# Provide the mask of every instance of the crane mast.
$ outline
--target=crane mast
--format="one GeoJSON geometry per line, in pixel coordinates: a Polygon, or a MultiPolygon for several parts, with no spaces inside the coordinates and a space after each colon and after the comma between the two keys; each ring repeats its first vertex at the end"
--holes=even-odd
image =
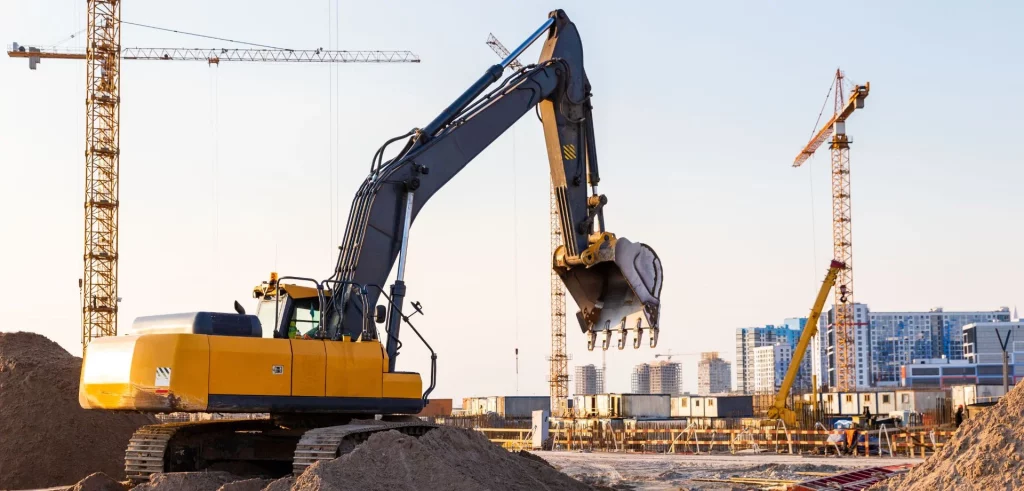
{"type": "MultiPolygon", "coordinates": [[[[563,281],[553,269],[550,273],[550,316],[551,352],[549,358],[549,392],[551,403],[551,415],[562,416],[569,414],[567,405],[569,390],[568,357],[566,347],[566,319],[565,315],[566,301],[563,281]]],[[[552,182],[549,192],[549,223],[551,252],[553,255],[563,243],[561,233],[557,199],[552,182]]],[[[486,44],[503,59],[510,54],[505,47],[493,34],[489,34],[486,44]]],[[[507,68],[517,71],[524,67],[518,60],[512,60],[507,68]]],[[[604,369],[604,361],[601,368],[604,369]]]]}
{"type": "Polygon", "coordinates": [[[85,49],[44,50],[15,44],[7,51],[10,57],[29,59],[29,67],[34,70],[41,59],[81,59],[86,61],[86,94],[85,195],[83,273],[80,281],[82,316],[82,342],[85,347],[93,338],[117,335],[118,288],[119,146],[120,60],[205,61],[212,65],[223,61],[258,62],[390,63],[418,63],[420,58],[408,51],[359,51],[252,49],[121,48],[120,0],[87,0],[87,41],[85,49]]]}
{"type": "Polygon", "coordinates": [[[118,287],[119,146],[120,72],[120,0],[89,0],[87,17],[86,76],[86,170],[85,174],[84,265],[81,288],[82,294],[82,341],[85,346],[93,337],[117,335],[118,287]]]}
{"type": "Polygon", "coordinates": [[[827,139],[831,150],[832,194],[832,214],[834,259],[846,266],[838,271],[834,296],[834,317],[833,321],[835,372],[834,387],[840,391],[856,390],[856,325],[853,280],[851,201],[849,138],[845,130],[846,119],[857,109],[864,108],[864,100],[869,92],[870,84],[855,86],[848,99],[844,97],[843,81],[845,75],[837,68],[835,76],[833,117],[821,128],[794,160],[793,167],[798,167],[808,160],[827,139]]]}

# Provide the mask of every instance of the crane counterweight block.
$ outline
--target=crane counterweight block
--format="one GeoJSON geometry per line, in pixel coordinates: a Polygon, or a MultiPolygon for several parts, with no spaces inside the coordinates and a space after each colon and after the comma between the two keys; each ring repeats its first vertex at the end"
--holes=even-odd
{"type": "Polygon", "coordinates": [[[565,257],[565,247],[560,247],[555,253],[554,268],[580,309],[576,316],[582,331],[591,336],[588,348],[593,349],[598,331],[604,331],[602,349],[608,349],[612,330],[620,333],[619,348],[624,347],[627,331],[636,331],[635,348],[639,348],[644,330],[651,330],[651,347],[655,347],[658,340],[660,299],[663,280],[662,263],[654,250],[646,244],[634,242],[606,233],[584,253],[594,252],[589,261],[575,260],[565,257]]]}

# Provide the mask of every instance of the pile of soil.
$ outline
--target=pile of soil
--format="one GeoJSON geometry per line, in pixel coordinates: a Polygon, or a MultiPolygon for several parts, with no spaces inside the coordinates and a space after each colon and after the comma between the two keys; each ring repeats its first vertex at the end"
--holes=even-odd
{"type": "Polygon", "coordinates": [[[876,485],[872,490],[912,491],[956,489],[996,490],[1011,490],[1024,489],[1024,427],[1021,423],[1024,418],[1024,384],[1019,384],[995,405],[966,421],[943,448],[905,474],[876,485]]]}
{"type": "Polygon", "coordinates": [[[68,491],[124,491],[128,488],[123,483],[116,481],[105,474],[101,472],[97,472],[86,477],[67,490],[68,491]]]}
{"type": "Polygon", "coordinates": [[[146,415],[121,413],[82,409],[77,402],[81,365],[81,359],[70,354],[54,342],[37,333],[0,333],[0,489],[37,488],[64,485],[78,481],[96,472],[101,472],[116,480],[123,479],[124,453],[131,435],[139,426],[156,423],[156,419],[146,415]]]}
{"type": "Polygon", "coordinates": [[[316,463],[299,476],[292,487],[294,491],[368,490],[417,490],[428,489],[433,491],[506,490],[518,491],[539,490],[591,490],[589,486],[559,472],[546,463],[508,452],[493,444],[477,432],[451,427],[440,427],[417,439],[394,431],[373,434],[367,441],[339,459],[316,463]]]}
{"type": "Polygon", "coordinates": [[[170,491],[177,490],[200,491],[216,491],[225,485],[239,480],[240,478],[230,473],[218,471],[208,472],[186,472],[168,473],[151,475],[149,481],[134,487],[132,491],[170,491]]]}

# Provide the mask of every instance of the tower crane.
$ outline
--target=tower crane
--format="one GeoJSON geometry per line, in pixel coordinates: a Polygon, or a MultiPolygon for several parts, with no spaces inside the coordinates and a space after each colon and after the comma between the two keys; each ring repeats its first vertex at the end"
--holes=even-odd
{"type": "Polygon", "coordinates": [[[121,0],[87,0],[87,42],[84,50],[45,50],[13,44],[7,54],[12,57],[28,58],[30,69],[35,69],[42,59],[84,59],[87,65],[86,104],[84,259],[83,277],[78,281],[82,294],[82,342],[85,347],[93,338],[117,335],[118,288],[119,153],[120,65],[121,59],[205,61],[213,65],[225,61],[268,62],[384,63],[419,62],[419,57],[407,51],[349,51],[262,49],[197,49],[121,48],[121,0]]]}
{"type": "MultiPolygon", "coordinates": [[[[549,392],[551,404],[551,414],[556,417],[568,414],[569,377],[568,370],[568,356],[566,350],[566,342],[565,295],[563,283],[556,272],[552,271],[550,277],[551,352],[549,359],[549,392]]],[[[552,254],[562,245],[562,241],[556,195],[552,183],[549,196],[549,209],[550,246],[552,254]]],[[[486,44],[502,59],[509,57],[509,52],[505,47],[493,34],[489,34],[486,44]]],[[[518,72],[524,66],[517,60],[512,60],[507,69],[518,72]]],[[[602,347],[607,350],[608,344],[607,339],[602,347]]],[[[601,368],[605,367],[604,361],[601,368]]]]}
{"type": "Polygon", "coordinates": [[[856,109],[862,109],[871,84],[855,85],[848,98],[844,101],[843,72],[837,68],[834,81],[834,113],[832,118],[822,126],[797,156],[792,165],[798,167],[808,160],[823,143],[830,141],[832,178],[832,217],[834,258],[845,266],[838,271],[834,293],[835,313],[833,323],[835,346],[835,388],[840,391],[850,391],[856,389],[856,351],[855,330],[856,326],[853,279],[849,138],[845,130],[845,122],[856,109]]]}

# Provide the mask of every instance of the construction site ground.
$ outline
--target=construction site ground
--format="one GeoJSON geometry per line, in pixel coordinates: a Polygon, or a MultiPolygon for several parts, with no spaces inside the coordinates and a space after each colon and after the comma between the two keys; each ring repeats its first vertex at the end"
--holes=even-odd
{"type": "Polygon", "coordinates": [[[552,452],[535,452],[564,473],[586,483],[611,487],[617,489],[651,490],[708,489],[729,489],[729,485],[722,482],[701,481],[693,479],[727,480],[734,477],[760,479],[798,481],[810,479],[816,473],[830,474],[877,466],[920,463],[924,459],[900,458],[885,458],[817,457],[768,453],[737,455],[699,455],[556,451],[552,452]]]}

